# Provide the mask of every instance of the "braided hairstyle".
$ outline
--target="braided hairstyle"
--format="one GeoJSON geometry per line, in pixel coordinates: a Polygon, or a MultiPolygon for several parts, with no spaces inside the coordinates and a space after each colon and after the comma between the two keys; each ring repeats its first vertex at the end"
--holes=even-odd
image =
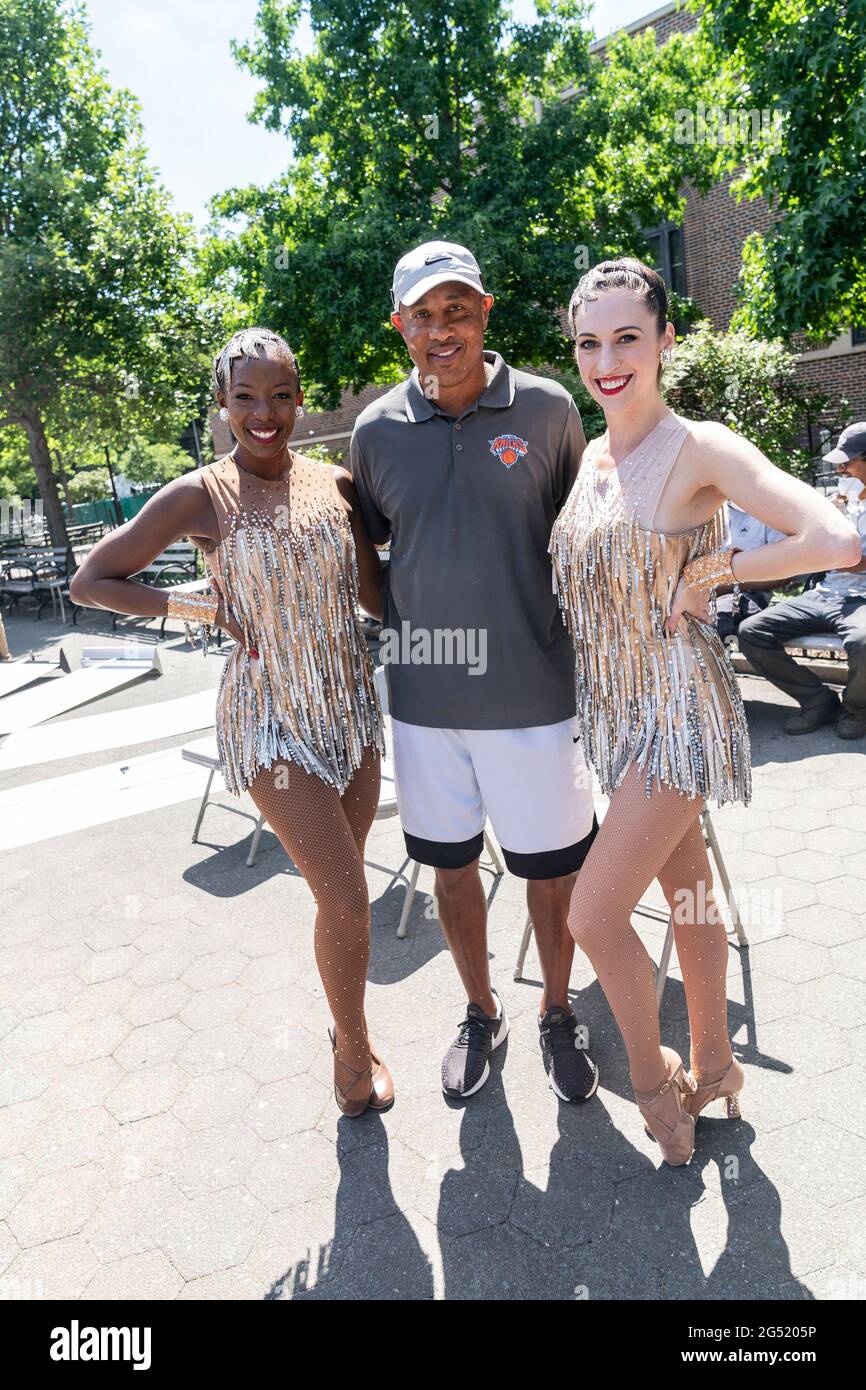
{"type": "Polygon", "coordinates": [[[234,360],[245,357],[271,356],[286,361],[295,373],[299,391],[301,386],[300,370],[295,354],[286,340],[278,334],[267,328],[253,327],[236,332],[213,360],[213,385],[215,398],[220,391],[227,396],[230,388],[231,365],[234,360]]]}
{"type": "MultiPolygon", "coordinates": [[[[568,321],[574,338],[576,334],[576,317],[583,305],[596,299],[600,291],[624,289],[643,300],[649,310],[655,317],[659,334],[664,333],[668,319],[668,296],[664,281],[657,271],[633,257],[622,257],[601,262],[584,274],[574,291],[568,309],[568,321]]],[[[658,372],[658,382],[662,379],[663,367],[660,362],[658,372]]]]}

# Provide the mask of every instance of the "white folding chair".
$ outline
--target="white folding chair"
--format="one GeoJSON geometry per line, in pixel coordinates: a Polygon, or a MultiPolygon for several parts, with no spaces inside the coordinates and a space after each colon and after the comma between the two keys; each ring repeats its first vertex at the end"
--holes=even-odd
{"type": "MultiPolygon", "coordinates": [[[[207,806],[211,803],[211,789],[214,777],[219,770],[219,759],[217,754],[216,737],[214,735],[199,739],[182,749],[182,759],[208,769],[208,777],[192,835],[192,843],[198,843],[199,832],[207,806]]],[[[255,862],[264,822],[263,815],[242,810],[239,806],[220,801],[214,803],[231,812],[255,820],[255,828],[249,853],[246,862],[247,866],[252,866],[255,862]]]]}
{"type": "MultiPolygon", "coordinates": [[[[730,910],[732,923],[739,945],[747,946],[748,942],[731,885],[730,879],[709,811],[705,809],[701,814],[700,819],[705,844],[714,861],[730,910]]],[[[654,920],[667,922],[667,930],[661,954],[656,968],[656,987],[657,1001],[660,1006],[666,982],[674,941],[673,914],[640,901],[635,909],[636,913],[654,920]]],[[[516,982],[522,979],[525,960],[533,929],[531,916],[528,912],[519,949],[513,977],[516,982]]]]}

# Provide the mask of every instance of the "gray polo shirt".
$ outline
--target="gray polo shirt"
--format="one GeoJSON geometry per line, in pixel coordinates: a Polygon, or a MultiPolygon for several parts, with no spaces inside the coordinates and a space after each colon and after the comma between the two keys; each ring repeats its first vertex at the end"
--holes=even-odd
{"type": "Polygon", "coordinates": [[[440,728],[520,728],[561,722],[575,714],[574,654],[553,593],[548,543],[552,526],[574,483],[585,442],[580,415],[569,393],[555,381],[513,369],[496,353],[485,351],[489,380],[479,399],[457,419],[447,415],[421,389],[417,370],[358,416],[351,443],[351,467],[361,510],[374,543],[391,542],[385,589],[383,647],[392,715],[403,722],[440,728]]]}

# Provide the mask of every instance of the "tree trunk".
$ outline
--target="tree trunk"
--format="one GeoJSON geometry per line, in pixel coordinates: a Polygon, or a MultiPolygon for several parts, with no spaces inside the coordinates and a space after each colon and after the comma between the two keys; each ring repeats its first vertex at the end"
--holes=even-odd
{"type": "Polygon", "coordinates": [[[28,412],[22,415],[22,423],[28,434],[30,456],[49,529],[52,545],[68,547],[69,539],[46,437],[41,419],[35,412],[28,412]]]}

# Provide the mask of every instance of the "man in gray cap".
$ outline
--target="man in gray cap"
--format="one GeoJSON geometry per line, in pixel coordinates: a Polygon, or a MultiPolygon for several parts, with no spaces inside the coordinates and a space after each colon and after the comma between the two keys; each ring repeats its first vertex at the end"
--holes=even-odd
{"type": "Polygon", "coordinates": [[[599,1079],[567,997],[574,945],[566,924],[573,882],[597,831],[590,772],[583,755],[575,715],[574,653],[553,595],[548,543],[552,525],[574,482],[586,439],[571,394],[551,379],[516,370],[483,346],[492,301],[472,252],[455,243],[434,240],[409,251],[393,273],[391,322],[403,338],[414,367],[409,378],[360,413],[351,443],[352,472],[362,513],[375,543],[390,539],[390,563],[385,587],[382,645],[391,708],[397,798],[408,852],[415,861],[434,867],[440,921],[468,997],[467,1011],[442,1066],[443,1091],[462,1099],[479,1091],[490,1075],[489,1057],[509,1032],[505,1012],[489,977],[485,896],[478,866],[488,816],[512,872],[525,879],[544,983],[539,1019],[541,1051],[551,1087],[563,1101],[588,1100],[599,1079]]]}
{"type": "MultiPolygon", "coordinates": [[[[838,735],[846,740],[866,737],[866,500],[854,497],[847,501],[847,513],[861,534],[863,555],[859,564],[851,569],[830,571],[817,585],[797,597],[771,606],[741,623],[738,632],[739,647],[755,670],[800,703],[801,709],[783,724],[786,734],[805,734],[834,721],[838,735]],[[850,671],[841,702],[817,677],[785,650],[785,642],[814,633],[834,633],[843,639],[850,671]]],[[[854,479],[866,490],[866,421],[851,425],[841,433],[837,447],[824,456],[824,462],[834,464],[840,477],[854,479]]]]}

